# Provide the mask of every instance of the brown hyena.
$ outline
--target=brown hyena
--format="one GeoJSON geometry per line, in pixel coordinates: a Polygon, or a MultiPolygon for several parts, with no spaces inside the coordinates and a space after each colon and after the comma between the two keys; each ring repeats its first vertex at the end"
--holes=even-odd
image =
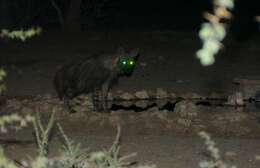
{"type": "Polygon", "coordinates": [[[70,100],[82,94],[92,93],[93,102],[95,111],[107,111],[107,97],[108,91],[113,85],[118,78],[122,75],[129,75],[133,72],[137,58],[139,54],[139,48],[134,49],[129,52],[125,52],[124,48],[120,47],[115,53],[109,54],[102,54],[93,56],[81,61],[75,62],[64,66],[56,72],[54,80],[54,86],[57,92],[60,99],[64,101],[65,105],[68,107],[71,112],[73,111],[70,104],[70,100]],[[96,91],[100,91],[101,95],[101,103],[97,104],[95,100],[96,91]]]}

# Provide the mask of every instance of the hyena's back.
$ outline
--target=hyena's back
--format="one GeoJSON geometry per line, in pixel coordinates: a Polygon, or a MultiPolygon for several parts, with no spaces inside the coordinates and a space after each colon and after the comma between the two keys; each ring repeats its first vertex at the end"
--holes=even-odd
{"type": "Polygon", "coordinates": [[[62,99],[66,98],[71,99],[83,93],[88,93],[92,92],[97,88],[101,88],[102,84],[109,78],[110,73],[108,69],[104,68],[103,64],[99,60],[94,58],[92,58],[76,63],[69,64],[63,67],[59,70],[56,73],[56,75],[54,79],[54,85],[60,99],[62,99]]]}

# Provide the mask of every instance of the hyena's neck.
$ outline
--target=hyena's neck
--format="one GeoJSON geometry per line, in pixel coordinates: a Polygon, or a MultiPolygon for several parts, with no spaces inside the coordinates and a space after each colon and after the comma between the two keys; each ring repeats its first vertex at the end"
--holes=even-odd
{"type": "Polygon", "coordinates": [[[117,64],[119,57],[110,55],[104,55],[100,58],[102,58],[102,60],[104,67],[111,71],[117,71],[118,69],[118,68],[117,64]]]}

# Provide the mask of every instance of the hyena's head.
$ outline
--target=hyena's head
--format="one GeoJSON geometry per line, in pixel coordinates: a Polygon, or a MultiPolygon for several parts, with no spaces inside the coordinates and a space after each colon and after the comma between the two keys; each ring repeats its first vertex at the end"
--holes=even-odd
{"type": "Polygon", "coordinates": [[[139,48],[136,48],[127,52],[123,47],[119,47],[117,50],[117,57],[116,61],[117,67],[120,73],[120,74],[125,75],[131,75],[136,65],[137,59],[139,55],[139,48]]]}

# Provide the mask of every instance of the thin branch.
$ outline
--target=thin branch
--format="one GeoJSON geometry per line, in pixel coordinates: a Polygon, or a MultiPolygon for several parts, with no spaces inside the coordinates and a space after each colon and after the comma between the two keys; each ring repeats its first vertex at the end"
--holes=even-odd
{"type": "Polygon", "coordinates": [[[55,1],[56,0],[50,0],[50,1],[52,5],[56,10],[58,15],[59,21],[62,27],[64,24],[64,20],[63,16],[62,11],[59,7],[55,1]]]}

